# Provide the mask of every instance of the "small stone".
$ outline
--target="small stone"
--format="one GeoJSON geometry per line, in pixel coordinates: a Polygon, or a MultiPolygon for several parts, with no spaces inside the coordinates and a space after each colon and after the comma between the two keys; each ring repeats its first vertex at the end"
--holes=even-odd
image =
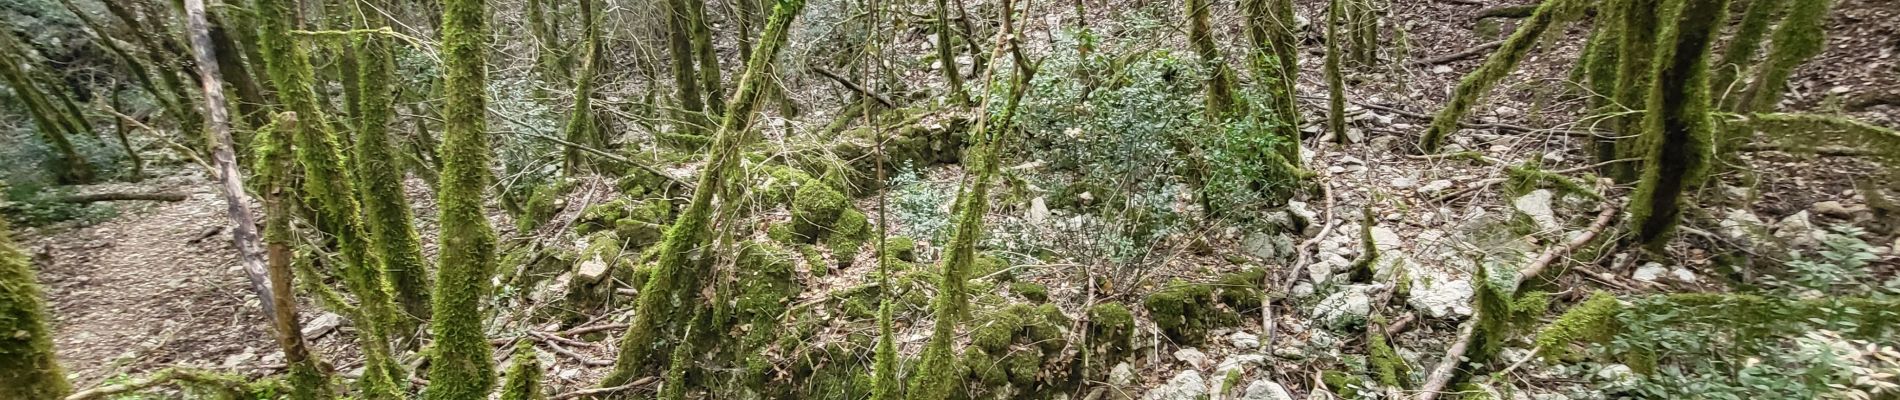
{"type": "Polygon", "coordinates": [[[1282,385],[1264,379],[1254,381],[1248,385],[1241,400],[1293,400],[1293,398],[1282,385]]]}
{"type": "Polygon", "coordinates": [[[1135,372],[1132,366],[1127,362],[1120,362],[1112,368],[1108,376],[1110,385],[1120,386],[1124,386],[1132,384],[1135,378],[1135,372]]]}
{"type": "Polygon", "coordinates": [[[1416,180],[1411,178],[1402,178],[1395,178],[1390,182],[1389,187],[1400,190],[1415,188],[1418,185],[1416,180]]]}
{"type": "Polygon", "coordinates": [[[609,263],[605,260],[598,257],[594,257],[580,263],[577,269],[577,276],[581,282],[586,282],[590,283],[599,281],[607,275],[609,263]]]}
{"type": "Polygon", "coordinates": [[[1450,66],[1444,65],[1439,65],[1432,68],[1431,72],[1435,74],[1448,74],[1453,72],[1453,70],[1450,66]]]}
{"type": "Polygon", "coordinates": [[[1295,298],[1306,298],[1311,296],[1316,292],[1313,284],[1306,282],[1299,282],[1292,288],[1291,293],[1295,298]]]}
{"type": "Polygon", "coordinates": [[[1640,379],[1631,368],[1623,364],[1611,364],[1600,369],[1597,373],[1597,377],[1608,383],[1610,387],[1617,388],[1624,388],[1631,387],[1639,383],[1640,379]]]}
{"type": "Polygon", "coordinates": [[[1177,360],[1182,362],[1193,368],[1199,368],[1206,359],[1206,355],[1197,349],[1193,348],[1183,348],[1174,352],[1173,355],[1177,360]]]}
{"type": "Polygon", "coordinates": [[[1678,267],[1670,270],[1670,276],[1677,281],[1685,283],[1697,283],[1697,275],[1692,271],[1683,267],[1678,267]]]}
{"type": "Polygon", "coordinates": [[[1791,246],[1802,247],[1814,245],[1819,243],[1818,237],[1825,234],[1812,224],[1809,212],[1804,210],[1784,218],[1776,224],[1773,234],[1777,238],[1787,241],[1791,246]]]}
{"type": "Polygon", "coordinates": [[[1517,109],[1512,107],[1506,106],[1499,106],[1495,111],[1497,116],[1506,118],[1513,117],[1520,115],[1522,113],[1517,109]]]}
{"type": "Polygon", "coordinates": [[[1455,186],[1453,182],[1449,180],[1434,180],[1417,189],[1418,192],[1425,195],[1433,195],[1455,186]]]}
{"type": "Polygon", "coordinates": [[[1651,262],[1641,265],[1632,275],[1632,279],[1643,282],[1655,282],[1665,275],[1669,273],[1669,269],[1665,266],[1656,262],[1651,262]]]}
{"type": "Polygon", "coordinates": [[[1407,274],[1410,279],[1410,292],[1406,303],[1413,308],[1420,310],[1425,316],[1442,319],[1457,316],[1468,316],[1472,314],[1471,299],[1474,294],[1474,288],[1469,280],[1459,279],[1431,268],[1422,268],[1407,274]]]}
{"type": "Polygon", "coordinates": [[[1244,331],[1239,331],[1228,336],[1230,343],[1237,348],[1244,349],[1252,349],[1257,348],[1260,344],[1260,340],[1258,336],[1244,331]]]}
{"type": "Polygon", "coordinates": [[[1050,211],[1043,196],[1039,196],[1031,199],[1026,218],[1031,225],[1040,225],[1048,219],[1050,211]]]}
{"type": "Polygon", "coordinates": [[[1348,155],[1347,156],[1343,156],[1336,161],[1344,166],[1345,165],[1364,164],[1365,162],[1359,158],[1348,155]]]}
{"type": "Polygon", "coordinates": [[[1814,203],[1809,210],[1820,215],[1841,218],[1850,218],[1854,212],[1843,205],[1840,201],[1831,200],[1814,203]]]}
{"type": "Polygon", "coordinates": [[[343,320],[340,315],[326,312],[313,319],[305,324],[301,332],[303,337],[307,339],[313,340],[335,330],[343,324],[343,320]]]}
{"type": "Polygon", "coordinates": [[[1239,370],[1244,374],[1250,367],[1265,365],[1265,356],[1260,354],[1237,354],[1225,358],[1215,369],[1217,373],[1216,376],[1224,377],[1228,376],[1230,371],[1239,370]]]}
{"type": "Polygon", "coordinates": [[[1339,166],[1331,166],[1327,168],[1328,172],[1336,174],[1343,173],[1347,170],[1343,167],[1339,166]]]}

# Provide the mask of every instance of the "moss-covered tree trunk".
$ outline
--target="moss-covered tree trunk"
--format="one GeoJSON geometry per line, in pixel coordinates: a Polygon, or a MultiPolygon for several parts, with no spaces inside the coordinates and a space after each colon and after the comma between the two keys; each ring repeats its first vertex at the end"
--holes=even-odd
{"type": "MultiPolygon", "coordinates": [[[[591,105],[594,84],[600,63],[601,53],[599,22],[594,13],[593,0],[580,0],[580,11],[584,31],[582,46],[584,56],[580,70],[575,79],[574,104],[564,128],[566,140],[581,145],[602,149],[605,139],[598,124],[598,115],[591,105]]],[[[573,146],[567,146],[563,154],[564,172],[569,175],[577,174],[587,166],[586,153],[573,146]]]]}
{"type": "Polygon", "coordinates": [[[710,124],[695,65],[696,54],[692,45],[691,24],[686,3],[692,0],[667,0],[669,16],[667,20],[668,26],[668,47],[672,62],[673,78],[676,88],[678,105],[674,123],[681,128],[676,131],[681,134],[696,136],[707,135],[710,124]]]}
{"type": "Polygon", "coordinates": [[[1713,64],[1714,76],[1711,82],[1713,93],[1718,94],[1722,108],[1732,110],[1740,103],[1742,90],[1735,87],[1736,79],[1753,67],[1761,42],[1767,35],[1774,18],[1785,5],[1787,0],[1752,0],[1748,4],[1741,21],[1726,45],[1720,58],[1713,64]]]}
{"type": "Polygon", "coordinates": [[[1343,144],[1351,142],[1346,132],[1345,115],[1345,103],[1343,74],[1341,68],[1340,27],[1344,10],[1343,0],[1329,0],[1326,30],[1326,38],[1325,73],[1329,91],[1328,102],[1328,130],[1334,137],[1335,142],[1343,144]]]}
{"type": "Polygon", "coordinates": [[[500,400],[545,400],[547,397],[541,383],[544,372],[536,354],[532,339],[523,338],[517,342],[500,394],[500,400]]]}
{"type": "Polygon", "coordinates": [[[701,302],[699,284],[707,272],[704,267],[713,255],[698,250],[710,244],[713,236],[713,200],[714,196],[744,196],[744,187],[727,187],[737,169],[743,145],[752,140],[750,125],[765,80],[769,79],[770,67],[789,37],[788,32],[791,23],[804,7],[804,0],[779,0],[750,59],[714,138],[707,167],[700,174],[691,200],[670,228],[660,246],[660,258],[637,299],[632,323],[619,341],[620,347],[611,372],[600,385],[604,387],[619,386],[630,381],[646,371],[652,357],[684,339],[684,328],[693,316],[691,310],[701,302]]]}
{"type": "Polygon", "coordinates": [[[1510,74],[1547,29],[1562,22],[1560,16],[1574,14],[1566,11],[1565,7],[1573,7],[1577,0],[1545,0],[1480,67],[1463,78],[1445,107],[1437,113],[1419,145],[1419,149],[1425,153],[1435,153],[1441,149],[1446,139],[1459,129],[1461,121],[1478,99],[1487,93],[1503,78],[1510,74]]]}
{"type": "Polygon", "coordinates": [[[10,230],[4,219],[0,219],[0,330],[7,333],[0,336],[0,398],[13,399],[59,399],[70,393],[71,388],[54,354],[50,321],[42,291],[28,257],[12,240],[10,230]]]}
{"type": "MultiPolygon", "coordinates": [[[[146,27],[130,7],[137,5],[132,1],[102,1],[108,12],[119,21],[157,69],[156,74],[165,94],[153,93],[154,97],[169,95],[174,108],[169,110],[182,133],[189,137],[198,138],[203,132],[203,115],[192,105],[194,97],[191,88],[178,77],[190,68],[179,56],[177,52],[182,46],[168,48],[163,45],[163,34],[170,31],[163,27],[162,20],[154,20],[155,26],[146,27]]],[[[195,149],[205,141],[191,139],[186,145],[195,149]]]]}
{"type": "Polygon", "coordinates": [[[1769,112],[1778,107],[1794,69],[1825,49],[1825,21],[1833,0],[1796,0],[1773,33],[1771,49],[1762,65],[1756,72],[1755,78],[1736,110],[1747,112],[1769,112]]]}
{"type": "MultiPolygon", "coordinates": [[[[1621,24],[1617,16],[1622,7],[1622,3],[1630,0],[1606,0],[1600,4],[1583,63],[1584,75],[1589,93],[1587,104],[1600,118],[1597,122],[1614,121],[1614,117],[1607,116],[1616,110],[1611,109],[1617,84],[1618,54],[1621,47],[1621,24]]],[[[1592,139],[1591,148],[1597,162],[1606,162],[1617,159],[1616,140],[1612,137],[1599,137],[1592,139]]],[[[1608,173],[1611,167],[1606,165],[1601,172],[1608,173]]]]}
{"type": "MultiPolygon", "coordinates": [[[[413,224],[413,213],[404,190],[404,176],[400,163],[401,157],[389,133],[389,125],[394,109],[394,94],[398,88],[390,83],[395,68],[392,40],[382,34],[357,34],[354,40],[360,87],[356,134],[353,144],[354,167],[369,236],[375,245],[375,253],[383,263],[382,270],[394,300],[406,315],[399,315],[391,329],[395,339],[412,340],[420,323],[431,316],[427,270],[420,248],[419,236],[413,224]]],[[[387,25],[382,13],[358,14],[367,29],[379,29],[387,25]]]]}
{"type": "Polygon", "coordinates": [[[936,53],[939,63],[941,72],[946,79],[948,94],[953,103],[959,105],[969,105],[971,100],[964,88],[962,77],[955,59],[955,54],[951,28],[947,0],[934,0],[936,16],[933,28],[936,36],[936,53]]]}
{"type": "Polygon", "coordinates": [[[91,182],[94,178],[94,168],[77,150],[71,139],[75,135],[83,135],[87,133],[77,131],[67,115],[54,106],[44,90],[37,85],[26,70],[20,67],[28,64],[27,51],[21,43],[17,43],[10,32],[0,36],[0,72],[0,76],[13,91],[16,98],[21,100],[36,128],[56,153],[51,156],[50,168],[56,181],[62,184],[79,184],[91,182]]]}
{"type": "Polygon", "coordinates": [[[303,172],[303,200],[314,209],[314,226],[331,228],[327,233],[334,236],[343,263],[342,274],[346,285],[359,301],[358,309],[362,320],[358,321],[367,367],[359,385],[364,398],[377,399],[402,398],[406,374],[392,357],[388,339],[396,308],[384,286],[381,260],[370,250],[371,244],[361,223],[353,184],[342,165],[343,157],[335,136],[322,112],[314,88],[314,74],[305,48],[291,37],[291,27],[297,19],[291,0],[261,0],[257,3],[259,39],[269,73],[285,110],[296,113],[300,121],[292,133],[294,153],[303,172]]]}
{"type": "Polygon", "coordinates": [[[430,327],[434,342],[428,379],[431,383],[424,393],[426,399],[447,400],[486,398],[494,384],[493,350],[485,335],[483,305],[489,301],[497,238],[483,211],[485,190],[493,181],[490,170],[491,153],[486,121],[487,85],[486,50],[489,42],[487,1],[483,0],[446,0],[443,5],[444,137],[440,153],[443,166],[438,201],[440,212],[440,251],[433,297],[433,320],[430,327]]]}
{"type": "Polygon", "coordinates": [[[1658,63],[1653,73],[1645,128],[1654,139],[1649,147],[1642,178],[1631,198],[1629,209],[1637,241],[1654,250],[1661,250],[1677,226],[1685,193],[1700,185],[1710,167],[1714,149],[1714,133],[1708,82],[1708,59],[1713,40],[1722,21],[1726,20],[1728,0],[1671,0],[1682,5],[1675,26],[1656,46],[1658,63]]]}
{"type": "Polygon", "coordinates": [[[1239,111],[1235,104],[1234,77],[1212,35],[1209,5],[1207,0],[1185,0],[1185,13],[1189,24],[1188,41],[1200,59],[1207,77],[1205,83],[1206,97],[1205,104],[1206,114],[1211,121],[1221,121],[1233,116],[1235,112],[1239,111]]]}
{"type": "MultiPolygon", "coordinates": [[[[1651,66],[1660,29],[1658,25],[1665,5],[1662,0],[1618,0],[1620,8],[1614,13],[1618,22],[1619,46],[1616,58],[1617,68],[1615,89],[1612,100],[1620,115],[1609,123],[1617,137],[1615,147],[1618,159],[1643,157],[1646,149],[1643,145],[1643,112],[1647,106],[1645,98],[1652,73],[1651,66]]],[[[1619,181],[1626,182],[1635,180],[1642,166],[1638,163],[1618,163],[1610,166],[1610,176],[1619,181]]]]}
{"type": "Polygon", "coordinates": [[[561,45],[559,32],[550,21],[551,16],[545,14],[543,0],[528,0],[525,5],[526,9],[526,17],[530,32],[537,41],[537,65],[543,75],[543,80],[549,82],[563,82],[568,81],[570,77],[569,73],[570,65],[568,54],[561,45]]]}
{"type": "Polygon", "coordinates": [[[261,187],[265,216],[264,239],[266,243],[266,257],[275,313],[273,333],[284,353],[293,400],[313,400],[334,398],[329,372],[311,352],[302,335],[292,287],[293,274],[292,270],[294,233],[291,229],[293,180],[294,158],[287,147],[292,140],[290,132],[295,130],[298,122],[294,113],[287,112],[279,115],[273,123],[259,128],[253,140],[256,148],[257,175],[263,183],[261,187]]]}
{"type": "Polygon", "coordinates": [[[1282,158],[1297,165],[1299,159],[1299,145],[1301,134],[1298,129],[1301,119],[1298,112],[1296,86],[1298,79],[1298,39],[1294,34],[1297,22],[1292,0],[1249,0],[1247,9],[1249,37],[1254,43],[1256,55],[1252,57],[1256,77],[1267,88],[1270,106],[1278,120],[1272,127],[1274,135],[1282,139],[1282,145],[1278,150],[1282,158]]]}
{"type": "MultiPolygon", "coordinates": [[[[219,14],[208,10],[210,29],[209,34],[213,45],[222,50],[217,53],[216,63],[233,91],[240,118],[253,130],[269,123],[269,105],[262,88],[255,78],[251,67],[244,62],[240,46],[233,36],[240,33],[228,28],[227,24],[219,14]]],[[[245,138],[239,137],[237,143],[241,146],[247,142],[245,138]]]]}
{"type": "Polygon", "coordinates": [[[718,59],[714,45],[710,22],[707,19],[705,0],[679,0],[685,3],[688,14],[688,24],[692,38],[693,55],[697,63],[697,71],[700,81],[700,85],[706,97],[705,103],[710,118],[716,119],[721,117],[726,102],[718,59]]]}

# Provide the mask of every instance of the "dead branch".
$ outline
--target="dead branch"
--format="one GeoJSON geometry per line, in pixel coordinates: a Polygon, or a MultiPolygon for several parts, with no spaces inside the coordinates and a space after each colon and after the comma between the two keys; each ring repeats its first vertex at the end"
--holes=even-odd
{"type": "Polygon", "coordinates": [[[1533,14],[1539,4],[1536,3],[1523,5],[1506,5],[1490,7],[1478,10],[1473,19],[1498,18],[1525,18],[1533,14]]]}
{"type": "Polygon", "coordinates": [[[141,193],[110,192],[90,194],[63,196],[55,201],[66,203],[87,203],[109,201],[157,201],[176,202],[188,199],[188,195],[181,193],[141,193]]]}
{"type": "Polygon", "coordinates": [[[193,369],[173,367],[165,369],[147,376],[116,384],[97,387],[80,391],[67,396],[64,400],[83,400],[98,399],[155,387],[179,381],[209,386],[221,387],[234,392],[248,383],[240,377],[223,375],[211,372],[193,369]]]}
{"type": "Polygon", "coordinates": [[[1457,52],[1427,59],[1408,61],[1408,66],[1418,67],[1442,64],[1471,58],[1488,53],[1500,47],[1504,41],[1493,41],[1485,43],[1457,52]]]}
{"type": "MultiPolygon", "coordinates": [[[[1582,234],[1560,246],[1548,249],[1519,272],[1509,290],[1514,291],[1526,281],[1538,275],[1547,267],[1560,258],[1589,243],[1610,226],[1617,214],[1618,208],[1613,202],[1603,202],[1596,220],[1582,234]]],[[[1477,309],[1469,320],[1462,325],[1459,336],[1434,368],[1415,400],[1433,400],[1450,382],[1466,350],[1474,340],[1476,322],[1483,318],[1482,309],[1477,309]]]]}
{"type": "Polygon", "coordinates": [[[638,379],[625,385],[611,387],[586,389],[557,395],[550,398],[552,400],[564,400],[590,396],[614,393],[653,383],[659,380],[655,377],[650,376],[638,379]]]}
{"type": "Polygon", "coordinates": [[[894,109],[896,106],[894,102],[881,94],[875,93],[868,89],[853,82],[848,79],[826,69],[819,67],[813,67],[812,70],[820,75],[830,79],[862,95],[869,97],[873,99],[885,107],[894,109]]]}
{"type": "MultiPolygon", "coordinates": [[[[1334,199],[1329,180],[1320,185],[1324,201],[1323,222],[1321,231],[1315,236],[1300,243],[1295,249],[1296,259],[1287,273],[1287,277],[1283,278],[1281,291],[1290,291],[1293,283],[1297,281],[1300,273],[1310,260],[1308,249],[1315,245],[1320,241],[1329,236],[1334,227],[1334,220],[1331,215],[1334,207],[1334,199]]],[[[1262,324],[1267,337],[1261,347],[1264,353],[1272,354],[1273,346],[1277,338],[1276,325],[1273,320],[1272,305],[1272,295],[1263,289],[1262,294],[1262,324]]],[[[1263,288],[1269,287],[1272,282],[1263,282],[1263,288]]]]}

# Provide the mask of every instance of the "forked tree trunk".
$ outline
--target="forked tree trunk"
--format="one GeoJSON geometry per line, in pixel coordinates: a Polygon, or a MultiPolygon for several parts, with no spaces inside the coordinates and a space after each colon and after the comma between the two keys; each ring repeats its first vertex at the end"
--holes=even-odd
{"type": "Polygon", "coordinates": [[[1648,149],[1642,178],[1630,200],[1631,223],[1638,242],[1653,250],[1661,250],[1675,230],[1680,218],[1680,208],[1687,191],[1699,186],[1705,179],[1714,155],[1715,140],[1708,83],[1708,56],[1721,21],[1726,21],[1728,0],[1671,0],[1682,4],[1680,14],[1673,30],[1656,44],[1658,65],[1651,80],[1647,115],[1644,124],[1646,133],[1654,138],[1648,149]]]}

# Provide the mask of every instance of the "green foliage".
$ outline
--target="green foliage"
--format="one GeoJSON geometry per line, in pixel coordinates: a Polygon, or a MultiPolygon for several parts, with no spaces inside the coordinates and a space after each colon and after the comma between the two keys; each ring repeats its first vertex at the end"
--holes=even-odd
{"type": "Polygon", "coordinates": [[[1788,289],[1827,294],[1863,294],[1873,291],[1873,272],[1869,267],[1870,263],[1879,259],[1872,246],[1858,238],[1866,232],[1851,226],[1839,226],[1822,241],[1823,248],[1817,252],[1818,257],[1797,251],[1790,254],[1791,260],[1787,262],[1786,280],[1777,284],[1788,289]]]}
{"type": "Polygon", "coordinates": [[[1619,355],[1643,376],[1630,391],[1636,396],[1654,398],[1680,398],[1686,396],[1797,398],[1813,398],[1855,385],[1854,375],[1845,372],[1854,366],[1816,347],[1817,332],[1824,342],[1884,340],[1893,336],[1900,313],[1893,301],[1848,297],[1799,300],[1723,294],[1677,294],[1639,298],[1616,318],[1621,330],[1600,348],[1607,355],[1619,355]]]}
{"type": "Polygon", "coordinates": [[[8,332],[0,337],[0,398],[35,399],[63,397],[73,391],[54,353],[49,318],[41,289],[26,254],[22,252],[12,240],[10,229],[4,221],[0,221],[0,332],[8,332]]]}

